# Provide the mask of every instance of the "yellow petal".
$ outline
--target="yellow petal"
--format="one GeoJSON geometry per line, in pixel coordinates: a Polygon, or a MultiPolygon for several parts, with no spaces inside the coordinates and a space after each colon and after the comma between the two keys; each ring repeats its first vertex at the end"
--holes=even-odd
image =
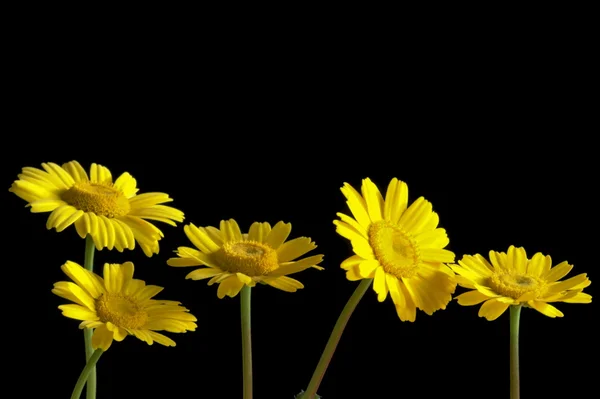
{"type": "Polygon", "coordinates": [[[563,317],[564,315],[560,310],[549,304],[544,302],[532,300],[528,302],[528,305],[543,314],[547,316],[552,318],[559,317],[563,317]]]}
{"type": "Polygon", "coordinates": [[[176,346],[176,343],[171,339],[159,333],[157,333],[153,331],[147,331],[147,332],[153,340],[154,341],[160,344],[165,346],[172,347],[176,346]]]}
{"type": "Polygon", "coordinates": [[[366,204],[368,213],[372,222],[375,222],[383,219],[383,211],[384,201],[382,196],[379,190],[375,184],[368,178],[363,179],[361,188],[362,194],[366,204]]]}
{"type": "Polygon", "coordinates": [[[563,281],[551,284],[548,286],[547,293],[550,294],[556,293],[567,290],[572,289],[577,286],[587,282],[587,274],[583,273],[563,281]]]}
{"type": "Polygon", "coordinates": [[[290,261],[297,258],[314,249],[317,247],[315,243],[310,240],[312,239],[305,237],[300,237],[286,242],[278,248],[277,253],[279,262],[282,263],[290,261]]]}
{"type": "Polygon", "coordinates": [[[347,199],[347,204],[352,214],[357,221],[363,228],[367,229],[371,222],[368,212],[366,203],[362,196],[350,185],[348,183],[344,183],[344,185],[341,189],[342,193],[347,199]]]}
{"type": "Polygon", "coordinates": [[[586,293],[580,292],[581,293],[577,293],[577,295],[571,298],[565,300],[562,302],[569,303],[591,303],[592,301],[592,296],[586,293]]]}
{"type": "Polygon", "coordinates": [[[42,167],[50,174],[56,176],[64,183],[64,187],[68,188],[72,187],[75,183],[73,177],[57,164],[51,162],[49,163],[42,163],[42,167]]]}
{"type": "Polygon", "coordinates": [[[123,341],[128,334],[126,330],[111,323],[112,322],[106,322],[106,327],[109,331],[113,332],[113,339],[118,342],[119,342],[123,341]]]}
{"type": "Polygon", "coordinates": [[[291,231],[291,223],[284,223],[283,221],[279,221],[273,228],[267,237],[265,243],[271,246],[272,248],[277,249],[283,244],[289,235],[291,231]]]}
{"type": "Polygon", "coordinates": [[[475,256],[465,255],[458,263],[465,268],[471,271],[477,275],[485,278],[490,277],[493,273],[492,267],[483,257],[479,256],[475,256]]]}
{"type": "Polygon", "coordinates": [[[50,212],[61,206],[66,204],[65,202],[59,199],[41,199],[35,201],[31,203],[31,212],[35,213],[50,212]]]}
{"type": "Polygon", "coordinates": [[[110,171],[105,167],[96,163],[92,163],[90,173],[90,180],[95,183],[112,183],[112,176],[110,171]]]}
{"type": "Polygon", "coordinates": [[[299,272],[307,269],[312,267],[320,270],[324,269],[321,267],[316,265],[322,261],[324,255],[315,255],[297,261],[281,264],[279,268],[270,273],[269,276],[273,277],[287,275],[299,272]]]}
{"type": "Polygon", "coordinates": [[[76,284],[69,282],[56,282],[51,292],[61,297],[72,301],[78,304],[87,307],[90,311],[95,311],[95,302],[93,298],[84,290],[76,284]]]}
{"type": "Polygon", "coordinates": [[[254,222],[251,226],[249,230],[248,237],[249,240],[256,241],[261,243],[265,242],[271,230],[270,224],[266,222],[262,223],[258,222],[254,222]]]}
{"type": "Polygon", "coordinates": [[[101,326],[96,328],[92,337],[92,346],[94,350],[100,348],[104,351],[108,350],[112,343],[113,339],[113,332],[108,329],[105,324],[101,326]]]}
{"type": "Polygon", "coordinates": [[[368,239],[368,233],[366,229],[362,226],[353,218],[347,215],[338,212],[336,214],[341,220],[343,222],[354,228],[363,238],[368,239]]]}
{"type": "Polygon", "coordinates": [[[354,227],[344,222],[338,220],[334,220],[334,224],[336,227],[336,232],[341,236],[350,240],[366,240],[365,236],[358,230],[354,227]]]}
{"type": "Polygon", "coordinates": [[[512,266],[511,269],[522,275],[526,273],[527,267],[527,256],[525,250],[521,247],[517,248],[511,245],[508,250],[507,255],[509,262],[512,266]]]}
{"type": "Polygon", "coordinates": [[[393,178],[390,182],[387,189],[384,208],[384,218],[395,224],[396,224],[407,208],[408,200],[408,188],[405,182],[400,181],[396,178],[393,178]]]}
{"type": "Polygon", "coordinates": [[[478,304],[491,298],[477,290],[473,290],[462,294],[456,297],[460,305],[467,306],[477,305],[478,304]]]}
{"type": "Polygon", "coordinates": [[[114,187],[122,192],[127,198],[131,198],[136,194],[138,190],[136,186],[137,184],[136,180],[128,172],[124,172],[117,178],[114,184],[114,187]]]}
{"type": "Polygon", "coordinates": [[[137,300],[141,302],[151,298],[161,292],[164,288],[159,286],[151,285],[147,285],[139,291],[135,296],[137,300]]]}
{"type": "Polygon", "coordinates": [[[222,270],[213,268],[201,268],[203,269],[198,269],[191,272],[185,277],[186,279],[199,280],[210,278],[217,275],[222,273],[222,270]]]}
{"type": "Polygon", "coordinates": [[[358,265],[359,270],[359,274],[364,278],[374,278],[374,274],[376,270],[380,265],[378,261],[376,260],[366,260],[362,262],[358,265]]]}
{"type": "Polygon", "coordinates": [[[226,296],[233,297],[238,294],[241,289],[243,288],[244,284],[236,275],[230,275],[229,277],[220,282],[217,292],[218,299],[222,299],[226,296]]]}
{"type": "Polygon", "coordinates": [[[424,262],[441,263],[450,263],[454,262],[455,257],[454,253],[450,251],[445,249],[427,248],[421,248],[421,258],[424,262]]]}
{"type": "Polygon", "coordinates": [[[99,318],[96,313],[96,312],[91,310],[86,307],[74,304],[69,304],[65,305],[61,305],[58,307],[62,312],[65,317],[72,318],[78,320],[99,320],[99,318]]]}
{"type": "Polygon", "coordinates": [[[228,242],[237,241],[241,241],[243,237],[242,236],[241,231],[237,223],[233,218],[228,220],[222,220],[220,223],[220,229],[223,236],[224,241],[228,242]]]}
{"type": "Polygon", "coordinates": [[[527,268],[527,274],[534,277],[540,277],[544,273],[550,270],[551,264],[551,258],[547,257],[540,253],[536,253],[529,262],[527,268]]]}
{"type": "Polygon", "coordinates": [[[408,232],[415,234],[419,233],[424,225],[428,222],[432,215],[432,206],[430,202],[424,199],[424,197],[420,197],[414,201],[402,215],[398,223],[401,226],[408,232]]]}
{"type": "Polygon", "coordinates": [[[75,182],[88,181],[89,179],[87,174],[84,168],[76,161],[71,161],[62,165],[62,168],[69,173],[75,182]]]}
{"type": "Polygon", "coordinates": [[[68,260],[61,268],[65,274],[73,280],[76,284],[82,288],[95,299],[99,298],[105,291],[103,284],[95,274],[85,269],[79,265],[68,260]]]}
{"type": "Polygon", "coordinates": [[[201,264],[203,263],[196,259],[192,258],[171,258],[167,260],[167,264],[170,266],[177,267],[185,267],[196,266],[203,265],[201,264]]]}
{"type": "Polygon", "coordinates": [[[479,317],[485,317],[489,321],[497,319],[501,314],[505,312],[510,305],[506,303],[501,302],[494,298],[484,302],[480,309],[478,313],[479,317]]]}
{"type": "Polygon", "coordinates": [[[269,278],[265,279],[264,282],[278,289],[288,292],[295,292],[299,289],[304,288],[303,284],[296,280],[285,276],[281,276],[273,279],[269,278]]]}
{"type": "Polygon", "coordinates": [[[441,249],[445,247],[449,244],[449,239],[445,229],[438,228],[433,230],[424,231],[414,236],[415,239],[418,243],[420,247],[424,248],[425,247],[441,249]]]}
{"type": "Polygon", "coordinates": [[[351,241],[352,246],[355,253],[365,259],[373,259],[374,255],[373,251],[368,241],[362,238],[358,238],[351,241]]]}
{"type": "Polygon", "coordinates": [[[356,255],[354,255],[344,260],[341,264],[341,268],[345,270],[349,270],[349,269],[353,268],[359,264],[364,261],[364,259],[356,255]]]}
{"type": "Polygon", "coordinates": [[[121,272],[120,264],[110,264],[106,263],[104,266],[104,271],[103,275],[107,292],[112,293],[120,293],[123,285],[123,276],[121,272]]]}
{"type": "Polygon", "coordinates": [[[549,283],[559,280],[565,276],[572,270],[573,266],[564,261],[552,268],[541,276],[542,279],[549,283]]]}
{"type": "Polygon", "coordinates": [[[374,291],[378,294],[378,301],[383,302],[386,298],[388,293],[388,289],[386,281],[386,274],[383,267],[379,266],[375,271],[374,281],[373,286],[374,291]]]}
{"type": "Polygon", "coordinates": [[[346,270],[346,278],[350,281],[357,281],[362,279],[361,275],[360,277],[358,266],[355,266],[351,268],[346,270]]]}

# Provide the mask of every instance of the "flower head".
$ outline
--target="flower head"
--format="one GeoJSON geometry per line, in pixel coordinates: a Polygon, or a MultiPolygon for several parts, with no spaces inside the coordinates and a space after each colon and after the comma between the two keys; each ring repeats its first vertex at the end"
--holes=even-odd
{"type": "Polygon", "coordinates": [[[25,167],[9,190],[29,203],[32,213],[51,212],[46,225],[48,229],[55,228],[59,233],[74,223],[77,233],[83,238],[90,234],[97,249],[107,248],[111,250],[115,248],[121,252],[125,249],[134,249],[136,240],[148,257],[160,250],[158,242],[164,235],[159,229],[144,219],[160,221],[175,226],[175,221],[182,222],[184,218],[183,212],[171,207],[159,205],[173,200],[165,193],[148,193],[137,195],[136,181],[129,173],[125,172],[113,182],[111,172],[103,166],[92,163],[89,176],[77,161],[72,161],[60,166],[53,163],[42,163],[43,170],[31,167],[25,167]]]}
{"type": "Polygon", "coordinates": [[[231,219],[220,223],[220,229],[211,226],[205,227],[197,227],[192,224],[185,226],[184,230],[187,236],[197,249],[186,247],[179,247],[177,253],[179,257],[169,259],[167,263],[171,266],[179,267],[194,266],[207,266],[190,272],[185,278],[196,280],[210,278],[208,285],[219,283],[217,294],[219,298],[236,296],[244,286],[255,286],[257,282],[267,284],[287,292],[293,292],[304,287],[301,282],[286,276],[312,267],[320,270],[324,269],[317,265],[322,261],[323,255],[316,255],[301,259],[294,260],[317,247],[310,238],[301,237],[285,242],[291,231],[291,223],[278,222],[272,229],[269,223],[254,222],[246,235],[242,233],[236,221],[231,219]]]}
{"type": "Polygon", "coordinates": [[[173,301],[150,299],[163,290],[162,286],[146,285],[143,280],[133,279],[134,265],[130,262],[119,264],[104,264],[104,278],[103,278],[73,262],[67,261],[61,268],[75,283],[62,281],[54,284],[52,293],[76,303],[59,306],[64,316],[82,321],[80,328],[95,328],[92,340],[93,348],[107,350],[114,340],[121,341],[128,335],[133,335],[150,345],[154,342],[167,346],[175,346],[175,341],[155,331],[167,331],[177,333],[196,330],[196,318],[177,302],[173,301]]]}
{"type": "Polygon", "coordinates": [[[491,263],[481,255],[466,255],[452,268],[458,274],[457,279],[459,285],[473,290],[462,294],[456,298],[460,305],[469,306],[484,302],[479,311],[479,316],[491,320],[498,318],[511,305],[523,305],[533,308],[549,317],[562,317],[564,313],[548,303],[555,302],[580,303],[591,303],[591,295],[581,292],[592,283],[584,273],[562,281],[558,281],[567,275],[573,267],[565,261],[553,267],[551,257],[538,252],[529,260],[524,248],[517,248],[510,246],[507,253],[490,251],[489,256],[491,263]]]}
{"type": "Polygon", "coordinates": [[[443,248],[447,246],[449,242],[445,229],[437,228],[440,219],[432,209],[431,203],[421,197],[408,206],[408,189],[406,183],[394,178],[390,182],[384,199],[377,187],[369,178],[362,180],[362,195],[347,183],[341,188],[353,217],[340,213],[336,214],[342,219],[334,221],[338,233],[351,241],[355,255],[343,261],[341,267],[346,270],[346,277],[352,281],[369,278],[374,279],[373,289],[377,293],[379,302],[384,301],[389,292],[401,320],[415,321],[417,307],[430,315],[435,311],[446,307],[456,286],[453,273],[444,263],[454,262],[454,253],[443,248]]]}

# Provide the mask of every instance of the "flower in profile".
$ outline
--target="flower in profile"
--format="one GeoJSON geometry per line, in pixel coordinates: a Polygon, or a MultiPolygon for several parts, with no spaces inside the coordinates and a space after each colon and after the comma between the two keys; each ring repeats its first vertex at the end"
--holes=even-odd
{"type": "Polygon", "coordinates": [[[111,250],[115,248],[121,252],[126,248],[134,249],[136,240],[144,252],[149,257],[159,251],[159,241],[164,234],[148,220],[156,220],[175,226],[175,222],[182,222],[184,218],[183,212],[171,207],[159,205],[173,200],[165,193],[148,193],[137,195],[138,190],[135,179],[127,172],[123,173],[113,182],[111,173],[106,167],[92,163],[89,176],[77,161],[71,161],[60,166],[53,163],[42,163],[43,170],[31,167],[24,167],[9,190],[29,203],[32,213],[51,212],[46,225],[48,229],[55,228],[59,233],[74,223],[77,233],[82,237],[91,236],[97,249],[107,248],[111,250]]]}
{"type": "Polygon", "coordinates": [[[498,318],[510,305],[522,305],[532,308],[549,317],[562,317],[563,313],[550,303],[556,302],[577,303],[591,303],[591,295],[582,292],[584,288],[592,284],[585,273],[580,274],[563,281],[558,281],[569,273],[573,267],[565,261],[553,267],[551,257],[538,252],[529,260],[524,247],[517,248],[510,246],[507,253],[490,251],[489,256],[490,262],[481,255],[466,255],[452,268],[457,274],[458,285],[473,290],[462,294],[456,298],[460,305],[469,306],[483,303],[479,311],[479,316],[491,320],[498,318]]]}
{"type": "Polygon", "coordinates": [[[93,349],[107,350],[111,345],[113,340],[121,341],[128,335],[133,335],[150,345],[154,342],[167,346],[175,346],[175,341],[155,331],[163,331],[178,333],[196,330],[196,318],[176,301],[158,300],[152,298],[163,290],[162,286],[146,285],[143,280],[133,279],[134,265],[130,262],[119,264],[104,264],[104,278],[68,260],[61,268],[75,283],[62,281],[54,284],[52,293],[76,303],[59,306],[64,316],[82,321],[80,328],[95,328],[92,340],[93,349]]]}
{"type": "Polygon", "coordinates": [[[439,217],[433,210],[430,202],[421,197],[408,206],[408,186],[394,177],[390,182],[384,199],[376,185],[368,178],[362,180],[362,195],[347,183],[341,188],[353,217],[341,213],[337,214],[341,220],[335,220],[336,230],[342,236],[350,240],[355,254],[341,263],[341,267],[345,270],[348,280],[374,279],[373,286],[380,302],[385,300],[389,292],[399,317],[403,321],[415,321],[417,307],[429,315],[440,309],[445,309],[456,287],[454,274],[446,264],[454,261],[454,253],[445,249],[449,242],[446,231],[438,227],[439,217]]]}
{"type": "Polygon", "coordinates": [[[199,280],[210,278],[208,285],[219,283],[217,294],[219,298],[236,296],[245,285],[251,287],[255,286],[257,282],[267,284],[284,291],[293,292],[304,287],[302,283],[286,276],[312,267],[320,270],[324,269],[318,265],[323,259],[323,255],[316,255],[297,260],[301,256],[317,247],[308,237],[301,237],[285,242],[291,231],[291,224],[280,221],[272,229],[269,223],[254,222],[247,233],[243,235],[235,219],[220,221],[220,229],[210,226],[204,228],[189,224],[183,228],[187,236],[197,249],[186,247],[179,247],[177,253],[179,257],[168,259],[168,265],[177,267],[196,266],[207,266],[190,272],[185,278],[199,280]]]}

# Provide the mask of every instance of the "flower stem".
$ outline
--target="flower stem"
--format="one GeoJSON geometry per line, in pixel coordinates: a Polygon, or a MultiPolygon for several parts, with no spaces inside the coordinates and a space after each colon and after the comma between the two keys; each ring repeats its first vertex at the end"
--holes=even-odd
{"type": "MultiPolygon", "coordinates": [[[[89,271],[93,272],[94,255],[95,251],[95,246],[91,235],[87,235],[86,240],[84,267],[89,271]]],[[[95,366],[92,366],[89,372],[89,376],[87,379],[87,384],[86,399],[96,399],[96,393],[97,379],[95,366]]],[[[94,352],[92,345],[92,341],[93,329],[84,328],[84,333],[86,362],[89,362],[94,352]]]]}
{"type": "Polygon", "coordinates": [[[317,366],[310,381],[307,389],[301,399],[314,399],[321,382],[338,344],[350,317],[363,296],[372,283],[373,279],[363,279],[350,298],[339,316],[317,366]]]}
{"type": "Polygon", "coordinates": [[[252,399],[253,394],[252,389],[253,380],[252,363],[251,329],[251,287],[247,286],[244,286],[241,291],[241,313],[243,365],[243,399],[252,399]]]}
{"type": "Polygon", "coordinates": [[[522,306],[520,305],[512,305],[510,308],[510,399],[519,399],[520,397],[519,359],[519,332],[520,314],[522,306]]]}
{"type": "MultiPolygon", "coordinates": [[[[95,366],[100,357],[103,352],[99,347],[92,355],[88,360],[78,379],[70,399],[79,399],[82,392],[83,388],[87,381],[90,374],[95,368],[95,366]]],[[[88,386],[89,388],[89,381],[88,386]]]]}

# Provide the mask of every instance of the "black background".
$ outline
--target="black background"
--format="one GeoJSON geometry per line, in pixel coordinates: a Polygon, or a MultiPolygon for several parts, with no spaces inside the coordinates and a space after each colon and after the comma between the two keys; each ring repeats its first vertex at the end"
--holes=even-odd
{"type": "MultiPolygon", "coordinates": [[[[363,177],[371,177],[383,191],[393,176],[408,182],[411,201],[422,195],[432,202],[457,256],[506,249],[512,244],[525,247],[530,256],[539,251],[576,265],[571,275],[587,272],[593,282],[597,265],[597,158],[593,134],[598,132],[597,111],[588,95],[597,92],[589,79],[594,68],[584,48],[566,46],[503,57],[482,48],[441,54],[434,60],[392,63],[383,52],[355,54],[351,48],[343,57],[281,49],[280,59],[250,58],[245,49],[229,49],[229,58],[187,52],[163,42],[104,48],[101,38],[58,40],[39,34],[13,49],[2,162],[2,183],[8,188],[22,167],[78,160],[87,170],[92,161],[108,166],[115,178],[126,170],[136,178],[141,192],[164,191],[176,200],[171,204],[186,213],[186,223],[217,226],[221,219],[235,218],[245,232],[253,221],[292,222],[292,237],[311,236],[325,256],[324,271],[309,270],[296,275],[306,288],[290,294],[263,285],[253,290],[253,338],[255,398],[289,398],[305,388],[338,315],[357,283],[347,281],[338,264],[352,254],[348,241],[334,233],[335,212],[348,212],[339,188],[345,181],[358,188],[363,177]]],[[[479,307],[461,307],[454,301],[431,317],[419,311],[415,323],[400,322],[389,299],[380,304],[370,289],[353,315],[319,391],[325,399],[418,397],[501,398],[508,397],[508,312],[492,323],[476,316],[479,307]]],[[[188,270],[166,266],[176,246],[189,245],[182,227],[159,226],[165,234],[159,254],[147,259],[139,248],[122,253],[104,250],[96,254],[96,263],[134,261],[137,277],[166,288],[158,297],[182,301],[198,318],[197,332],[171,335],[178,347],[150,346],[132,337],[113,345],[99,362],[99,398],[241,398],[239,298],[218,300],[215,286],[183,279],[188,270]]],[[[56,306],[66,302],[50,293],[53,282],[66,280],[59,267],[67,260],[83,262],[84,244],[72,226],[60,234],[45,229],[46,214],[30,214],[23,201],[7,191],[3,196],[4,224],[4,342],[11,381],[28,392],[67,398],[83,365],[83,340],[77,321],[63,318],[56,306]]],[[[526,308],[521,315],[521,358],[522,398],[583,397],[597,388],[595,305],[557,304],[566,317],[554,320],[526,308]]],[[[585,291],[594,295],[594,283],[585,291]]]]}

